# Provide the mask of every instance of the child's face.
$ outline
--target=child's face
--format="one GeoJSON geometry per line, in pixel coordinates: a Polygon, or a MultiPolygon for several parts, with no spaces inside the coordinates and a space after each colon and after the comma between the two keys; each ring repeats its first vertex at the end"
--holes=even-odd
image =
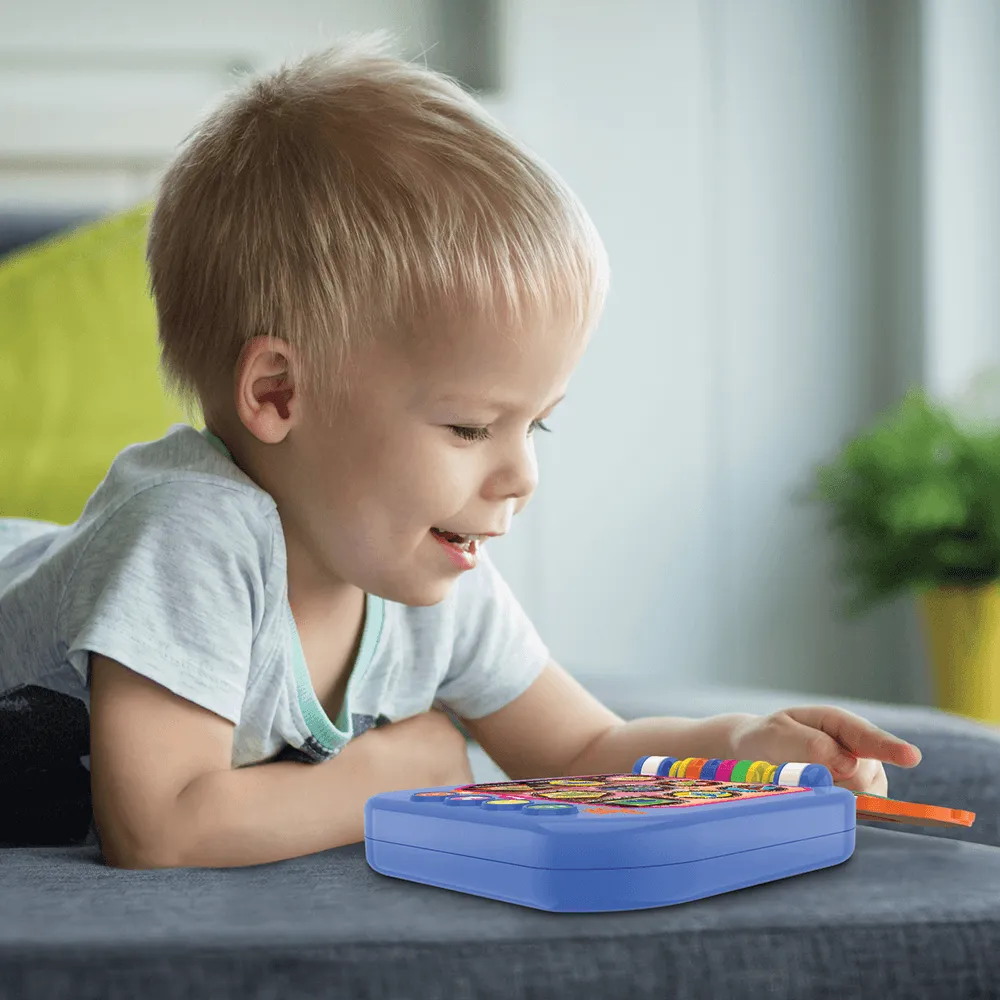
{"type": "Polygon", "coordinates": [[[345,583],[410,606],[430,606],[444,599],[453,583],[465,570],[431,531],[432,527],[463,534],[507,533],[514,515],[524,508],[539,482],[532,423],[547,418],[563,394],[587,344],[583,335],[546,332],[519,337],[519,345],[497,334],[462,331],[423,347],[404,350],[377,344],[359,360],[357,387],[333,423],[304,419],[285,441],[292,451],[285,472],[295,469],[294,483],[286,483],[277,496],[288,544],[290,578],[297,568],[320,589],[345,583]],[[451,430],[452,426],[489,429],[489,438],[471,441],[451,430]]]}

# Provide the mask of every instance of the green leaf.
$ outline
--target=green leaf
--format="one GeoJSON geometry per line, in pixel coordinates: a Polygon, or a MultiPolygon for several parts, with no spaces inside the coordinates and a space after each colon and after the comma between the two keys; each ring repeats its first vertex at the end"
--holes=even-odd
{"type": "Polygon", "coordinates": [[[1000,428],[960,426],[946,408],[933,404],[922,390],[915,387],[892,409],[880,415],[870,426],[843,444],[835,458],[814,470],[810,489],[797,499],[825,507],[829,529],[838,541],[841,559],[839,573],[854,593],[846,607],[854,615],[905,591],[917,592],[945,584],[976,585],[1000,577],[1000,428]]]}

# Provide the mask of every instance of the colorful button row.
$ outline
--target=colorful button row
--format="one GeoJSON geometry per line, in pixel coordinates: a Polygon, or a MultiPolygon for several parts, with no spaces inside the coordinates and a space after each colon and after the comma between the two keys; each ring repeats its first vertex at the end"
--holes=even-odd
{"type": "Polygon", "coordinates": [[[578,807],[568,803],[545,803],[509,798],[499,798],[470,794],[457,794],[447,791],[414,792],[411,796],[411,801],[443,804],[448,806],[463,807],[475,806],[490,810],[509,812],[522,812],[528,815],[537,816],[570,815],[578,812],[578,807]]]}
{"type": "Polygon", "coordinates": [[[671,777],[732,782],[779,785],[787,787],[824,787],[833,785],[831,773],[825,766],[798,762],[775,764],[763,761],[686,758],[682,759],[664,756],[647,756],[639,759],[633,767],[633,773],[648,776],[671,777]]]}

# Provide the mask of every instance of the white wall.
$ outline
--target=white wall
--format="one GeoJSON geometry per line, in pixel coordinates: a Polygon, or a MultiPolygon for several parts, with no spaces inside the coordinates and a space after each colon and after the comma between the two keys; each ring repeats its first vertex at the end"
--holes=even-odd
{"type": "MultiPolygon", "coordinates": [[[[645,683],[738,683],[904,700],[926,697],[922,652],[911,605],[905,600],[854,623],[839,621],[833,554],[818,512],[794,508],[789,496],[839,443],[917,378],[948,388],[997,347],[998,174],[1000,151],[996,106],[1000,7],[988,0],[618,0],[504,0],[504,89],[484,102],[582,194],[605,237],[615,273],[607,315],[547,435],[539,437],[542,487],[515,532],[493,551],[557,658],[605,692],[625,677],[645,683]]],[[[263,67],[345,30],[394,26],[413,50],[433,42],[432,0],[291,0],[283,4],[226,0],[147,5],[38,0],[0,9],[0,201],[97,199],[122,205],[148,191],[156,166],[217,88],[226,62],[245,56],[263,67]],[[54,84],[41,55],[66,50],[139,54],[158,74],[99,64],[54,84]],[[51,86],[48,98],[25,86],[27,72],[51,86]],[[109,170],[106,153],[126,166],[109,170]]]]}
{"type": "Polygon", "coordinates": [[[1000,361],[1000,5],[994,0],[929,0],[926,19],[926,73],[923,87],[926,112],[926,200],[928,235],[926,250],[927,375],[932,391],[951,397],[983,367],[1000,361]]]}
{"type": "Polygon", "coordinates": [[[572,17],[558,0],[529,0],[507,4],[508,90],[490,106],[512,129],[553,164],[582,196],[606,241],[612,262],[612,290],[604,320],[551,425],[555,433],[538,437],[541,489],[522,517],[524,529],[505,540],[520,558],[500,561],[558,659],[589,680],[608,671],[647,673],[671,679],[714,670],[717,661],[713,481],[717,411],[713,399],[718,344],[709,319],[713,292],[709,275],[710,164],[705,140],[710,114],[703,15],[699,3],[638,0],[613,5],[594,0],[573,3],[572,17]]]}
{"type": "Polygon", "coordinates": [[[610,673],[664,682],[737,683],[907,700],[924,696],[923,667],[907,607],[895,606],[853,623],[840,620],[832,554],[818,511],[795,507],[790,497],[848,433],[894,398],[899,367],[916,364],[899,297],[909,271],[890,281],[899,247],[894,203],[884,198],[885,158],[909,162],[917,131],[900,127],[886,143],[885,128],[899,109],[885,99],[912,68],[914,37],[897,34],[915,8],[875,9],[862,1],[806,4],[792,0],[578,2],[570,19],[558,0],[528,0],[510,5],[511,90],[496,110],[565,173],[587,200],[610,246],[615,290],[604,322],[556,425],[561,435],[543,441],[543,480],[528,539],[518,588],[557,655],[596,687],[615,686],[610,673]]]}
{"type": "Polygon", "coordinates": [[[234,79],[229,71],[234,65],[262,69],[319,46],[341,34],[387,28],[397,34],[408,53],[420,53],[431,31],[431,0],[292,0],[280,4],[261,0],[178,0],[137,3],[121,0],[79,4],[71,0],[34,0],[30,3],[0,2],[0,208],[13,203],[82,204],[87,208],[126,205],[149,194],[158,169],[198,117],[234,79]]]}
{"type": "Polygon", "coordinates": [[[729,680],[834,693],[908,699],[914,694],[899,627],[885,612],[852,622],[839,618],[835,555],[819,510],[797,506],[792,499],[816,463],[826,459],[846,435],[891,398],[882,367],[888,287],[881,272],[891,259],[877,255],[878,240],[893,219],[879,202],[878,162],[872,140],[882,127],[874,65],[887,54],[870,3],[802,3],[793,0],[716,4],[710,45],[718,56],[718,112],[713,149],[720,209],[716,229],[719,354],[718,519],[719,608],[731,610],[720,622],[723,652],[717,675],[729,680]]]}

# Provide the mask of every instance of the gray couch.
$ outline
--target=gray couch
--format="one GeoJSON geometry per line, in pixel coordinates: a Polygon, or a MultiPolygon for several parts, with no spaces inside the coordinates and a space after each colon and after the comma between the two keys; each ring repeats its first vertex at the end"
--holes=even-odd
{"type": "MultiPolygon", "coordinates": [[[[385,878],[368,869],[360,844],[285,863],[246,869],[128,872],[107,868],[93,847],[0,849],[0,1000],[196,1000],[296,1000],[331,996],[348,1000],[475,1000],[577,996],[726,1000],[730,998],[987,1000],[1000,994],[1000,738],[995,731],[927,710],[845,703],[924,749],[924,762],[917,770],[889,775],[894,795],[975,810],[979,819],[970,831],[918,833],[872,826],[858,829],[856,855],[843,866],[676,907],[619,914],[550,914],[385,878]]],[[[627,717],[664,713],[700,715],[736,710],[765,712],[803,700],[802,696],[731,691],[723,695],[691,692],[668,701],[617,684],[607,703],[627,717]]],[[[64,225],[68,218],[0,218],[0,251],[64,225]]],[[[495,778],[497,770],[473,747],[476,780],[495,778]]]]}
{"type": "MultiPolygon", "coordinates": [[[[922,746],[925,761],[914,772],[891,771],[891,790],[895,795],[975,810],[979,817],[971,830],[948,835],[859,826],[855,856],[842,866],[675,907],[616,914],[550,914],[383,877],[367,868],[361,844],[293,861],[247,869],[127,872],[105,868],[94,848],[25,848],[0,851],[0,1000],[112,1000],[135,997],[226,1000],[340,998],[474,1000],[579,996],[724,1000],[728,998],[984,1000],[1000,996],[1000,738],[990,729],[924,709],[843,703],[922,746]]],[[[630,700],[626,691],[613,707],[628,715],[671,712],[695,715],[734,710],[767,711],[800,701],[802,696],[692,693],[658,704],[647,697],[630,700]]],[[[473,748],[476,780],[491,780],[496,770],[473,748]]]]}

